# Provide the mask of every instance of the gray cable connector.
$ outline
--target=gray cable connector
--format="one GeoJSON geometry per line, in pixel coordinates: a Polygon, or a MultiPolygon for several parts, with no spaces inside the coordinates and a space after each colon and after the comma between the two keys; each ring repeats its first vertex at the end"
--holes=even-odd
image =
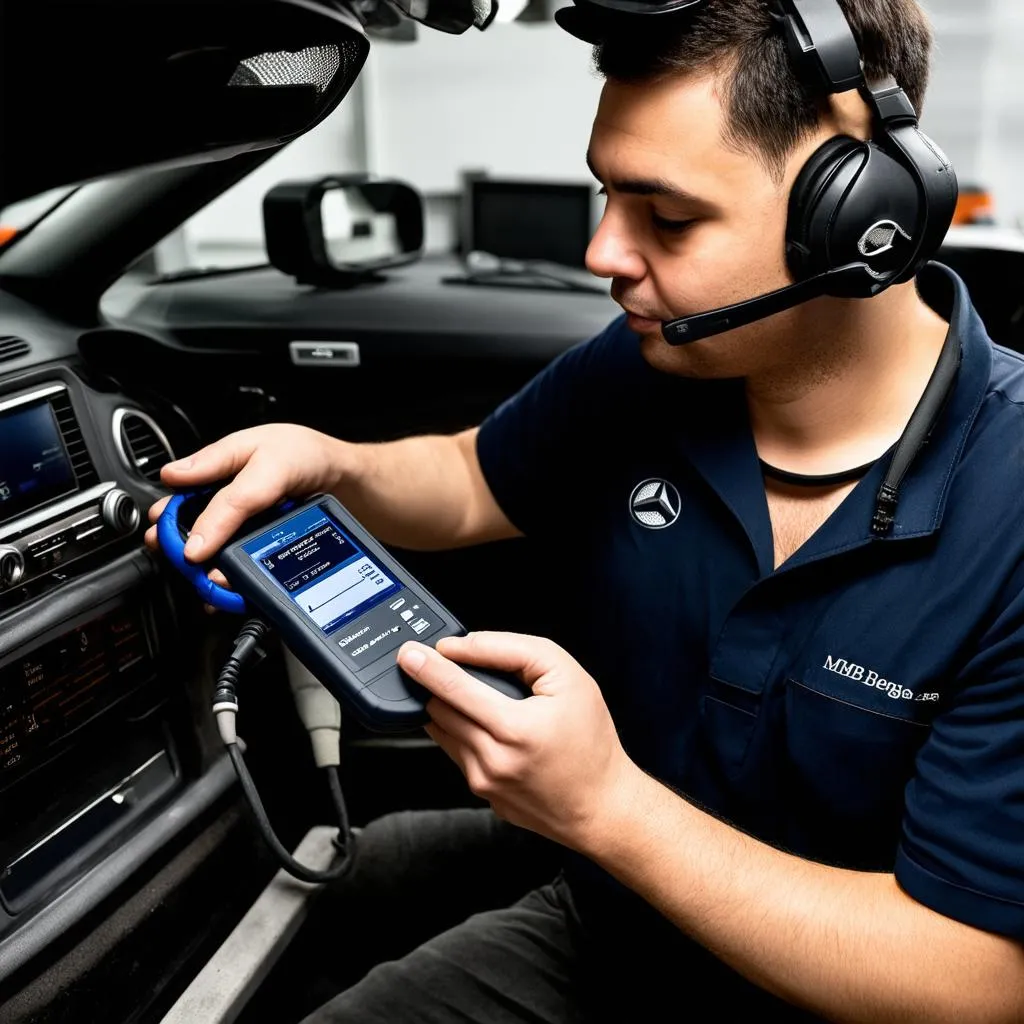
{"type": "Polygon", "coordinates": [[[284,645],[283,650],[289,682],[300,718],[310,735],[315,763],[319,767],[336,766],[340,765],[340,737],[341,715],[339,703],[310,671],[284,645]]]}

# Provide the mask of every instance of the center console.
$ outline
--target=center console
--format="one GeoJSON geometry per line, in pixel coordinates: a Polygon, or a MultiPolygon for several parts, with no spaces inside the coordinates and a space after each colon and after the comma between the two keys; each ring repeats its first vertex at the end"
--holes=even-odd
{"type": "Polygon", "coordinates": [[[31,605],[6,617],[0,645],[0,804],[5,825],[0,834],[0,934],[17,923],[18,915],[76,879],[115,836],[178,786],[180,773],[174,740],[159,712],[169,696],[158,672],[157,598],[145,556],[126,554],[41,607],[31,605]]]}
{"type": "Polygon", "coordinates": [[[164,577],[141,543],[141,505],[153,495],[118,464],[116,446],[95,426],[115,399],[94,392],[67,370],[59,367],[48,377],[23,378],[23,385],[0,387],[0,821],[0,979],[73,920],[63,911],[74,902],[78,916],[124,879],[107,870],[146,830],[188,820],[186,811],[173,811],[197,778],[186,696],[174,671],[176,621],[164,577]],[[92,884],[106,870],[103,887],[92,884]]]}

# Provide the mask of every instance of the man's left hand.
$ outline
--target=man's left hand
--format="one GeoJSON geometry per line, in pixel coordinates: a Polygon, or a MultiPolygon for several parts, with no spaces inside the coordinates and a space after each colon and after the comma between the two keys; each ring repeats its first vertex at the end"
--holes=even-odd
{"type": "Polygon", "coordinates": [[[399,653],[399,665],[434,695],[426,707],[432,720],[425,730],[462,769],[472,792],[489,802],[498,816],[575,849],[583,849],[606,815],[628,804],[639,770],[623,750],[606,704],[594,679],[566,652],[548,639],[513,633],[482,632],[440,640],[436,650],[415,642],[405,644],[399,653]],[[517,674],[532,690],[534,696],[515,701],[466,674],[456,662],[517,674]]]}

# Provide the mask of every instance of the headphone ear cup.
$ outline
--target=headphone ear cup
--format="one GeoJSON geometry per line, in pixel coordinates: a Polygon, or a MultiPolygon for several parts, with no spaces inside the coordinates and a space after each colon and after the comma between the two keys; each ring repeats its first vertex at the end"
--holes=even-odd
{"type": "Polygon", "coordinates": [[[848,136],[836,136],[823,143],[809,158],[801,170],[791,190],[787,222],[786,255],[789,269],[797,282],[831,269],[828,248],[828,229],[834,221],[851,182],[867,161],[867,144],[848,136]]]}
{"type": "Polygon", "coordinates": [[[801,171],[791,193],[786,248],[789,267],[797,281],[845,268],[850,268],[832,278],[826,294],[845,297],[869,297],[901,279],[914,264],[922,245],[927,213],[917,176],[898,157],[878,144],[840,136],[820,146],[801,171]]]}

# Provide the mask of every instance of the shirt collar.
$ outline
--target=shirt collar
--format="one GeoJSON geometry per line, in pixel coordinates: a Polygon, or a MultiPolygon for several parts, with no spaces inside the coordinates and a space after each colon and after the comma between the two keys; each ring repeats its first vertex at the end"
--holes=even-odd
{"type": "MultiPolygon", "coordinates": [[[[955,386],[930,435],[903,482],[892,530],[883,540],[889,542],[924,536],[936,531],[941,524],[951,480],[988,387],[992,364],[992,345],[983,324],[972,305],[964,282],[950,268],[931,262],[917,275],[918,290],[927,303],[948,321],[952,340],[961,346],[962,357],[955,386]]],[[[700,383],[701,402],[688,402],[687,428],[678,435],[686,457],[738,520],[750,541],[761,576],[772,573],[773,541],[762,477],[753,440],[741,381],[700,383]]],[[[863,478],[831,517],[779,571],[857,548],[876,539],[871,530],[876,498],[890,460],[886,456],[863,478]]]]}

